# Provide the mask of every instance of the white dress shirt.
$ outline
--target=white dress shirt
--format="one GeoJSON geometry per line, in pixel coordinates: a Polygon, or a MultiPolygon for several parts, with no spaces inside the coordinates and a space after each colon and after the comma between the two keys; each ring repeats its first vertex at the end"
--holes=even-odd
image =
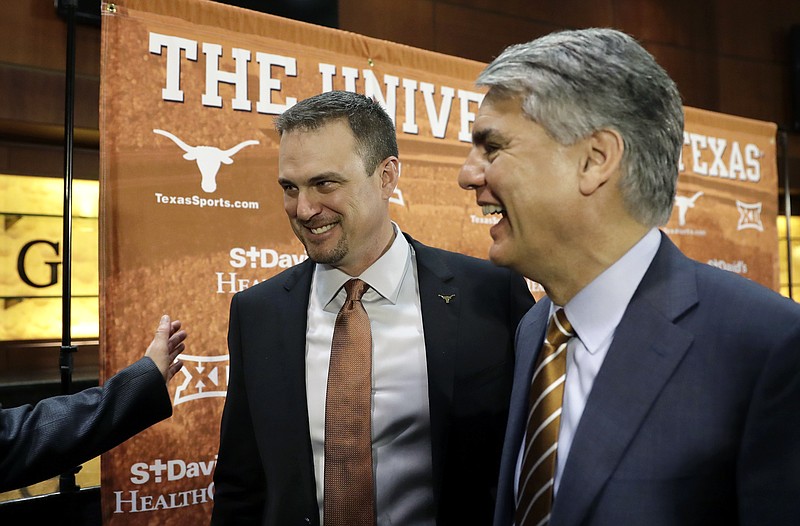
{"type": "MultiPolygon", "coordinates": [[[[373,465],[376,494],[377,523],[383,525],[435,525],[427,365],[415,258],[412,248],[395,224],[395,239],[388,251],[358,277],[371,286],[361,299],[370,320],[373,341],[372,406],[372,431],[373,465]]],[[[314,272],[309,302],[306,359],[306,379],[309,420],[320,517],[324,520],[324,433],[326,389],[334,322],[346,296],[342,285],[352,277],[332,266],[317,264],[314,272]]]]}
{"type": "MultiPolygon", "coordinates": [[[[624,255],[572,298],[563,308],[576,334],[567,344],[567,367],[558,440],[557,461],[554,485],[554,495],[558,490],[560,481],[569,453],[572,442],[594,382],[612,342],[615,330],[623,316],[632,297],[655,256],[660,244],[660,231],[654,227],[624,255]]],[[[515,491],[516,496],[525,441],[524,441],[517,461],[515,491]]],[[[560,307],[551,303],[550,316],[560,307]]]]}

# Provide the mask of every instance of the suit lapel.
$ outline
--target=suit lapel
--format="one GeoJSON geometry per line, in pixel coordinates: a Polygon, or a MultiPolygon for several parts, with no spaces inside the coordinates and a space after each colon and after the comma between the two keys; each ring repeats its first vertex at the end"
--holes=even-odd
{"type": "MultiPolygon", "coordinates": [[[[316,504],[316,486],[308,415],[305,368],[306,352],[307,312],[312,278],[315,265],[310,259],[291,270],[283,284],[285,294],[280,306],[280,315],[275,317],[268,333],[281,342],[271,347],[277,350],[273,356],[267,356],[274,374],[270,389],[278,389],[264,397],[264,406],[280,415],[278,421],[287,422],[286,426],[279,435],[288,441],[279,451],[296,451],[296,457],[284,459],[282,464],[286,470],[283,479],[294,481],[299,477],[301,487],[293,491],[301,490],[307,502],[316,504]]],[[[276,478],[281,479],[281,474],[276,478]]]]}
{"type": "MultiPolygon", "coordinates": [[[[314,271],[315,265],[309,258],[307,260],[291,269],[283,283],[283,287],[289,295],[287,301],[287,311],[289,315],[294,315],[301,311],[306,316],[309,299],[312,276],[314,271]]],[[[302,340],[305,341],[305,336],[302,340]]]]}
{"type": "Polygon", "coordinates": [[[453,275],[443,258],[437,253],[406,235],[414,249],[416,258],[418,283],[428,370],[428,384],[431,430],[431,441],[435,500],[439,502],[443,473],[445,445],[449,428],[449,413],[452,401],[454,378],[454,365],[461,300],[453,275]]]}
{"type": "Polygon", "coordinates": [[[525,432],[528,414],[530,386],[534,365],[543,341],[551,303],[548,297],[543,297],[526,315],[520,323],[515,344],[515,371],[505,438],[501,460],[497,507],[494,524],[509,524],[513,522],[515,508],[514,495],[514,484],[517,461],[525,432]]]}
{"type": "Polygon", "coordinates": [[[307,322],[307,314],[314,263],[309,260],[293,268],[283,283],[283,287],[286,293],[284,302],[281,303],[281,315],[276,318],[277,325],[273,327],[272,335],[279,335],[283,340],[280,346],[275,348],[289,350],[281,352],[284,362],[287,371],[302,371],[303,382],[292,382],[303,388],[303,396],[300,400],[305,401],[305,357],[307,322]]]}
{"type": "Polygon", "coordinates": [[[314,266],[313,262],[305,262],[287,271],[280,288],[269,294],[261,294],[260,304],[255,305],[251,323],[255,326],[262,325],[252,333],[259,339],[251,345],[263,353],[264,360],[256,361],[253,366],[263,367],[264,382],[262,388],[265,395],[264,399],[267,403],[252,408],[265,412],[276,412],[284,417],[292,414],[291,421],[295,423],[295,429],[308,429],[307,415],[305,369],[305,343],[310,285],[314,266]]]}
{"type": "Polygon", "coordinates": [[[542,345],[545,331],[547,326],[551,302],[548,297],[544,297],[523,321],[519,329],[519,336],[515,342],[517,364],[515,368],[515,388],[512,393],[511,403],[515,413],[508,415],[515,420],[519,419],[519,430],[515,427],[513,436],[517,438],[519,447],[525,431],[525,425],[527,421],[531,378],[533,373],[534,364],[542,345]]]}
{"type": "Polygon", "coordinates": [[[554,506],[551,524],[555,526],[580,524],[618,464],[656,399],[692,342],[692,336],[674,324],[674,319],[698,302],[694,267],[663,234],[661,245],[615,332],[614,339],[603,364],[595,380],[571,447],[554,506]]]}

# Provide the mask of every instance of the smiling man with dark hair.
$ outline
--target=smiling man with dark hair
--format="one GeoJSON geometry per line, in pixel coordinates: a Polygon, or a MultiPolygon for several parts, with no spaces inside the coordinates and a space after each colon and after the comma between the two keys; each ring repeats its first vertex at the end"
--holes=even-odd
{"type": "Polygon", "coordinates": [[[365,524],[436,525],[486,524],[490,523],[513,370],[513,334],[519,320],[534,302],[522,277],[485,261],[425,246],[404,233],[390,220],[389,203],[400,175],[394,123],[376,101],[349,92],[329,92],[301,101],[277,119],[280,142],[278,183],[283,187],[284,208],[294,232],[306,248],[309,260],[233,297],[229,327],[230,381],[222,423],[212,524],[257,525],[318,524],[350,526],[365,524]]]}

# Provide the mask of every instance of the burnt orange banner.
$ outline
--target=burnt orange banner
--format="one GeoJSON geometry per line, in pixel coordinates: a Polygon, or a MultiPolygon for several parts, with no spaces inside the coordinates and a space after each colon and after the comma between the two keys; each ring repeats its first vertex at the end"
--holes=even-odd
{"type": "MultiPolygon", "coordinates": [[[[101,317],[100,336],[104,379],[141,356],[149,340],[151,323],[163,312],[183,320],[191,335],[182,370],[170,385],[175,415],[102,456],[102,515],[105,524],[205,524],[213,504],[212,475],[216,460],[219,422],[226,392],[228,361],[226,340],[230,295],[268,278],[307,258],[285,219],[277,176],[278,137],[272,119],[296,101],[333,88],[355,91],[378,98],[396,122],[402,171],[398,189],[392,199],[392,216],[403,229],[425,243],[485,258],[493,219],[483,217],[471,194],[458,189],[455,176],[468,151],[472,123],[483,95],[472,84],[483,64],[335,30],[314,26],[200,0],[127,0],[103,4],[101,120],[101,317]]],[[[773,125],[687,109],[687,130],[676,210],[666,230],[691,256],[743,274],[773,288],[777,287],[776,181],[773,125]]]]}
{"type": "Polygon", "coordinates": [[[778,279],[777,194],[776,125],[692,108],[685,108],[686,120],[678,189],[672,217],[663,229],[687,255],[700,261],[740,274],[777,291],[779,287],[778,279]]]}

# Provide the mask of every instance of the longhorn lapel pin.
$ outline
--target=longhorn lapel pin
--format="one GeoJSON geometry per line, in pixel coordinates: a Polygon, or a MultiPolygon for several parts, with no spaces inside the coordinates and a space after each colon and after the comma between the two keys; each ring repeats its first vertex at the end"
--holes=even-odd
{"type": "Polygon", "coordinates": [[[444,300],[446,304],[449,304],[451,300],[455,297],[455,294],[450,295],[446,295],[438,294],[439,297],[444,300]]]}

